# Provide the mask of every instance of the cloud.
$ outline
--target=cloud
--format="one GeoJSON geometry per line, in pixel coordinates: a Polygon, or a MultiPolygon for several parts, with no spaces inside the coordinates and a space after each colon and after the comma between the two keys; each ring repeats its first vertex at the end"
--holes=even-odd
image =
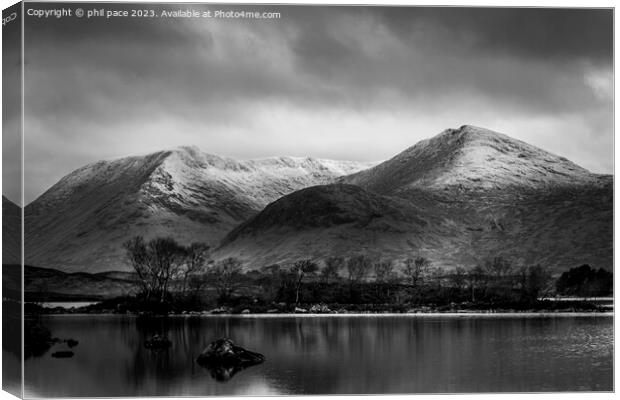
{"type": "Polygon", "coordinates": [[[393,8],[385,8],[379,13],[387,27],[403,40],[413,40],[421,35],[432,36],[445,43],[451,43],[451,48],[478,53],[506,54],[518,57],[549,60],[558,59],[570,62],[576,58],[596,59],[602,62],[609,62],[613,46],[613,16],[609,9],[507,8],[500,7],[490,8],[463,8],[459,7],[423,8],[412,7],[407,9],[393,8]]]}
{"type": "Polygon", "coordinates": [[[382,160],[446,128],[472,123],[501,131],[565,156],[597,172],[610,172],[613,162],[608,145],[613,138],[612,115],[612,13],[607,10],[498,9],[284,6],[232,6],[237,9],[281,11],[281,20],[146,20],[26,20],[26,135],[27,161],[33,176],[25,197],[30,201],[65,174],[87,162],[193,143],[209,152],[244,158],[284,154],[367,160],[382,160]]]}
{"type": "MultiPolygon", "coordinates": [[[[2,113],[3,117],[2,124],[2,194],[18,205],[22,205],[21,164],[21,83],[20,77],[21,73],[21,63],[19,41],[21,25],[17,19],[3,27],[2,83],[2,113]]],[[[7,15],[13,10],[8,9],[3,12],[7,15]]]]}

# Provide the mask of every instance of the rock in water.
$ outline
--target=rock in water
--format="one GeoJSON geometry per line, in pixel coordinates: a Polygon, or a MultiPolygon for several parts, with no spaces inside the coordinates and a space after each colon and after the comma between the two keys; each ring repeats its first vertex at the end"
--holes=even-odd
{"type": "Polygon", "coordinates": [[[164,336],[154,335],[153,337],[145,341],[144,346],[145,348],[150,349],[165,349],[171,346],[173,344],[172,343],[169,339],[164,336]]]}
{"type": "Polygon", "coordinates": [[[247,350],[239,346],[235,345],[233,341],[227,338],[222,338],[213,342],[203,350],[197,359],[197,363],[209,370],[213,378],[219,381],[227,381],[239,371],[251,366],[259,364],[265,361],[265,357],[261,354],[247,350]]]}
{"type": "Polygon", "coordinates": [[[235,345],[233,341],[227,338],[222,338],[213,342],[208,346],[203,351],[198,357],[197,361],[202,364],[213,363],[228,365],[252,365],[262,363],[265,359],[264,355],[244,349],[240,346],[235,345]]]}

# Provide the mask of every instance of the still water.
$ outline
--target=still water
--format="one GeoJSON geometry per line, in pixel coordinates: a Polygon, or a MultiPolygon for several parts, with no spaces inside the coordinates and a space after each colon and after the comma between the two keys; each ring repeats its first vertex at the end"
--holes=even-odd
{"type": "Polygon", "coordinates": [[[504,316],[390,316],[262,317],[258,316],[228,317],[223,316],[140,320],[129,316],[73,316],[46,316],[42,321],[56,337],[79,339],[73,358],[51,358],[51,352],[67,349],[66,344],[56,345],[43,356],[26,359],[25,365],[26,396],[91,396],[194,395],[198,396],[227,395],[430,393],[544,391],[613,391],[613,318],[609,316],[577,316],[529,317],[520,315],[504,316]],[[215,380],[208,371],[195,363],[195,358],[209,342],[225,335],[245,348],[266,355],[265,363],[242,370],[225,382],[215,380]],[[144,340],[157,333],[166,335],[173,343],[169,350],[153,351],[143,347],[144,340]]]}

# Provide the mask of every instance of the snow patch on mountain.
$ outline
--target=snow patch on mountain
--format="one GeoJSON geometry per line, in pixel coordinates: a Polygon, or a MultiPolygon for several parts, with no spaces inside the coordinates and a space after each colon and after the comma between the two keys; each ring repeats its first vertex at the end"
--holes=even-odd
{"type": "Polygon", "coordinates": [[[200,152],[196,147],[182,147],[173,151],[154,172],[151,179],[145,183],[144,189],[149,192],[167,196],[180,204],[203,206],[206,199],[194,196],[205,189],[213,190],[211,195],[216,195],[220,189],[235,197],[252,208],[259,210],[271,202],[284,195],[308,186],[331,183],[338,177],[371,167],[374,164],[354,162],[291,157],[279,157],[242,161],[200,152]]]}
{"type": "Polygon", "coordinates": [[[472,126],[465,125],[457,129],[449,129],[432,138],[424,140],[409,148],[387,161],[367,170],[341,178],[341,182],[359,185],[384,194],[391,194],[412,188],[439,189],[454,187],[471,190],[486,189],[499,189],[513,187],[536,189],[594,183],[598,179],[596,175],[566,159],[505,135],[485,129],[472,126]]]}

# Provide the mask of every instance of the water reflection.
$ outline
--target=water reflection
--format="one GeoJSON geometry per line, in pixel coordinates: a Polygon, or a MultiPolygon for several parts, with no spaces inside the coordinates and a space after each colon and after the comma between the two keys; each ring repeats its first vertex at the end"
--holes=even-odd
{"type": "Polygon", "coordinates": [[[224,382],[228,381],[235,375],[239,372],[251,366],[232,365],[214,364],[205,364],[201,366],[208,370],[212,378],[220,382],[224,382]]]}
{"type": "Polygon", "coordinates": [[[144,320],[120,316],[53,316],[44,322],[56,337],[76,337],[81,343],[74,350],[75,356],[69,359],[52,359],[49,354],[26,361],[26,390],[29,395],[61,396],[220,395],[393,393],[612,390],[613,330],[612,317],[531,318],[403,318],[395,317],[291,318],[165,318],[144,320]],[[221,337],[229,337],[242,346],[264,354],[268,362],[240,371],[211,371],[196,364],[195,359],[210,342],[221,337]],[[157,334],[172,340],[171,348],[154,352],[143,347],[143,342],[157,334]],[[236,374],[235,378],[225,383],[212,379],[236,374]]]}

